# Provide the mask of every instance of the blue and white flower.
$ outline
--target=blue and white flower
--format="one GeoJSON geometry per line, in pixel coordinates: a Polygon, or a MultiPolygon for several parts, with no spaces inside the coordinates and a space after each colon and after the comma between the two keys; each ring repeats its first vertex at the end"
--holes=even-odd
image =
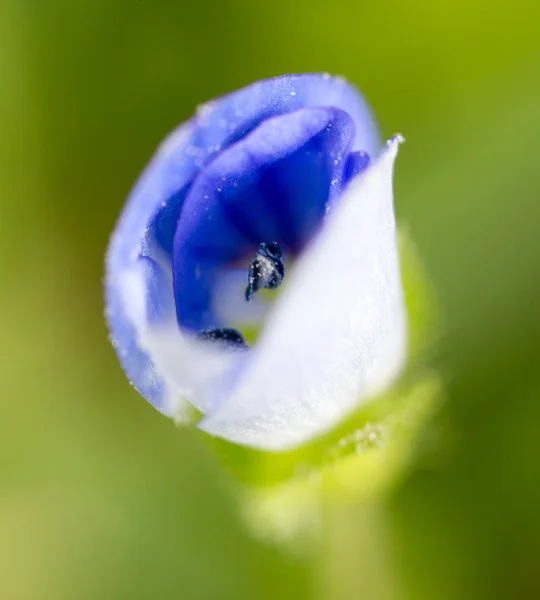
{"type": "Polygon", "coordinates": [[[359,405],[380,392],[398,373],[406,357],[406,321],[399,270],[392,193],[392,171],[400,140],[396,135],[380,151],[377,130],[368,108],[356,90],[341,78],[311,74],[279,77],[257,83],[199,107],[196,115],[168,136],[135,186],[113,234],[107,258],[106,309],[113,344],[126,373],[136,389],[164,415],[186,420],[196,407],[203,416],[197,424],[204,431],[244,445],[267,450],[287,450],[330,428],[359,405]],[[245,342],[257,328],[257,340],[245,342]]]}

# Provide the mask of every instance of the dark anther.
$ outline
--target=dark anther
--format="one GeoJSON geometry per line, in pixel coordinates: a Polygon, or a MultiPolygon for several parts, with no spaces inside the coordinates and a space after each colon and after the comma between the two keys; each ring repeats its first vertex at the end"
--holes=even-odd
{"type": "Polygon", "coordinates": [[[246,289],[245,296],[247,301],[251,300],[254,293],[261,288],[276,289],[281,283],[285,273],[285,268],[283,262],[283,252],[281,247],[275,242],[262,242],[259,246],[256,256],[250,262],[249,268],[248,285],[246,289]]]}
{"type": "Polygon", "coordinates": [[[196,335],[196,339],[215,343],[220,345],[220,346],[228,349],[241,350],[247,349],[248,347],[243,337],[236,329],[230,328],[216,328],[214,329],[206,329],[201,331],[196,335]]]}

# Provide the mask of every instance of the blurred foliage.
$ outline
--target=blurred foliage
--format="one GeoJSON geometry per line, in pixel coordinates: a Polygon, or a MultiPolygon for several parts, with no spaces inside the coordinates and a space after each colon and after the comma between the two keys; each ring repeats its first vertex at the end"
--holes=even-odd
{"type": "Polygon", "coordinates": [[[540,504],[539,254],[540,174],[537,145],[540,134],[540,3],[536,0],[382,0],[375,2],[276,0],[269,5],[243,0],[189,2],[158,0],[0,0],[0,243],[3,257],[0,365],[0,597],[12,600],[280,598],[475,599],[539,598],[540,504]],[[385,137],[399,131],[407,137],[395,169],[396,210],[416,243],[446,316],[443,332],[429,360],[447,381],[446,400],[416,451],[410,473],[390,492],[363,503],[330,502],[324,506],[326,527],[316,562],[251,537],[242,524],[237,500],[226,475],[198,434],[177,429],[148,405],[127,385],[107,340],[102,314],[101,282],[103,254],[112,225],[133,182],[161,138],[203,101],[268,75],[322,70],[344,75],[362,89],[375,110],[385,137]]]}

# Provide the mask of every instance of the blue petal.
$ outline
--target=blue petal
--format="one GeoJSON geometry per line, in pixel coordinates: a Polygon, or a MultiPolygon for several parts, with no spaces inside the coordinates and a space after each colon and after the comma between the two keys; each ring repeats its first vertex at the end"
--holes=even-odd
{"type": "Polygon", "coordinates": [[[367,169],[370,164],[371,159],[368,153],[364,151],[357,151],[351,153],[348,158],[347,163],[345,170],[345,175],[344,177],[347,183],[348,182],[361,173],[367,169]]]}
{"type": "Polygon", "coordinates": [[[184,139],[178,144],[174,133],[167,145],[167,155],[154,162],[145,174],[146,186],[142,185],[143,191],[152,193],[153,201],[148,203],[154,210],[150,222],[149,232],[167,253],[171,254],[175,226],[189,185],[199,170],[206,165],[220,152],[246,135],[265,119],[307,107],[325,106],[338,108],[348,113],[355,125],[356,135],[351,151],[361,150],[374,155],[380,146],[377,129],[369,110],[356,89],[340,78],[316,74],[284,76],[258,82],[200,107],[192,122],[189,139],[184,139]]]}
{"type": "Polygon", "coordinates": [[[266,120],[249,134],[220,154],[196,179],[186,198],[175,236],[173,259],[173,278],[178,320],[181,325],[195,329],[228,325],[216,323],[211,310],[212,288],[218,273],[223,267],[253,257],[260,242],[274,241],[281,245],[289,255],[299,253],[319,225],[329,200],[339,195],[347,156],[354,137],[354,124],[345,112],[331,108],[309,108],[266,120]]]}
{"type": "Polygon", "coordinates": [[[161,258],[171,255],[176,224],[188,189],[196,175],[224,148],[248,133],[264,119],[305,107],[332,106],[346,111],[355,123],[356,133],[353,150],[363,150],[373,155],[379,145],[377,129],[369,110],[356,89],[341,79],[325,75],[310,74],[285,76],[259,82],[216,100],[203,107],[194,118],[173,132],[160,148],[133,190],[118,223],[109,248],[107,259],[106,288],[107,316],[113,341],[125,371],[140,393],[161,410],[167,412],[167,407],[162,404],[162,387],[159,366],[136,345],[136,324],[126,315],[117,277],[124,271],[135,266],[148,275],[149,304],[155,306],[155,314],[159,316],[157,287],[151,285],[152,281],[163,280],[168,276],[166,263],[161,258]],[[146,256],[154,261],[151,269],[137,263],[145,260],[146,256]]]}

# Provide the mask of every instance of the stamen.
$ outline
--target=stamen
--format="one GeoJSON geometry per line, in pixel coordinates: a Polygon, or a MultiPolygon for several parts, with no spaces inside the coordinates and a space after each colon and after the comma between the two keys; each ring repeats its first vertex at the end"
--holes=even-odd
{"type": "Polygon", "coordinates": [[[196,335],[196,339],[216,343],[225,348],[236,350],[246,350],[248,347],[242,335],[235,328],[217,328],[213,329],[209,328],[201,331],[196,335]]]}
{"type": "Polygon", "coordinates": [[[275,242],[261,242],[256,255],[250,262],[249,269],[248,284],[245,294],[246,301],[250,301],[254,293],[261,288],[276,289],[282,282],[285,272],[285,268],[283,262],[284,257],[282,248],[275,242]]]}

